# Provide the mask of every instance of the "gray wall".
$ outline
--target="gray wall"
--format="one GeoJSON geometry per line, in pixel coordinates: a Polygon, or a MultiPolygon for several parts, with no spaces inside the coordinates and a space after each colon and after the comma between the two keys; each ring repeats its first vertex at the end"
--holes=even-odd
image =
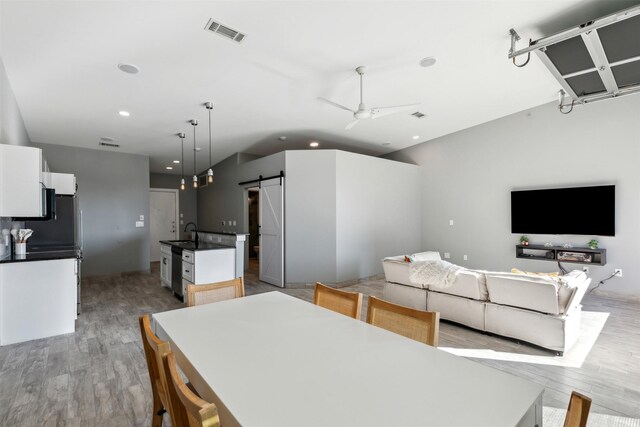
{"type": "Polygon", "coordinates": [[[147,156],[37,143],[33,145],[42,149],[52,172],[73,173],[77,178],[80,207],[83,212],[84,249],[83,276],[89,276],[132,271],[148,271],[150,258],[149,249],[149,160],[147,156]],[[136,229],[135,222],[139,219],[139,215],[145,215],[145,227],[136,229]]]}
{"type": "MultiPolygon", "coordinates": [[[[190,222],[197,222],[197,191],[191,185],[187,185],[184,191],[179,191],[179,210],[182,216],[179,220],[178,230],[179,229],[181,238],[190,238],[191,232],[184,233],[184,226],[190,222]]],[[[150,188],[175,189],[179,189],[180,185],[180,176],[171,174],[164,174],[150,173],[150,188]]]]}
{"type": "Polygon", "coordinates": [[[335,229],[337,277],[338,282],[375,275],[382,273],[382,265],[380,260],[384,257],[418,252],[421,246],[421,210],[419,174],[421,169],[414,165],[340,151],[336,151],[336,225],[335,229]]]}
{"type": "MultiPolygon", "coordinates": [[[[558,267],[550,262],[515,259],[514,246],[520,237],[510,233],[510,190],[607,184],[616,184],[616,237],[599,237],[601,247],[607,249],[607,265],[602,267],[591,266],[591,275],[596,282],[609,276],[615,268],[623,269],[623,277],[610,279],[601,289],[615,292],[640,295],[640,264],[637,259],[640,248],[640,181],[640,96],[636,95],[575,108],[570,115],[560,115],[554,102],[443,137],[391,154],[390,158],[412,162],[421,166],[422,228],[422,248],[450,252],[453,262],[470,267],[494,270],[506,270],[515,267],[532,271],[552,271],[558,267]],[[463,254],[469,255],[469,261],[463,261],[463,254]],[[448,226],[450,218],[454,220],[454,226],[448,226]]],[[[530,235],[532,243],[572,243],[583,247],[592,236],[562,236],[530,235]]],[[[562,215],[562,206],[538,206],[541,215],[562,215]]],[[[591,200],[573,201],[582,205],[586,216],[597,207],[591,200]]]]}
{"type": "Polygon", "coordinates": [[[0,57],[0,143],[16,145],[30,145],[31,142],[24,124],[15,96],[11,87],[9,81],[2,59],[0,57]]]}
{"type": "Polygon", "coordinates": [[[336,150],[303,151],[286,151],[285,208],[285,277],[287,283],[305,283],[317,281],[333,283],[338,282],[336,263],[337,250],[336,233],[336,150]]]}

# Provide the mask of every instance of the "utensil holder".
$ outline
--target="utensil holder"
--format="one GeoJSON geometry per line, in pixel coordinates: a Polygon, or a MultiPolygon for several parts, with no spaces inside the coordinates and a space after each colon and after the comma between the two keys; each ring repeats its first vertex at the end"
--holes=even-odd
{"type": "Polygon", "coordinates": [[[15,248],[14,250],[16,255],[22,255],[26,254],[26,243],[15,243],[15,248]]]}

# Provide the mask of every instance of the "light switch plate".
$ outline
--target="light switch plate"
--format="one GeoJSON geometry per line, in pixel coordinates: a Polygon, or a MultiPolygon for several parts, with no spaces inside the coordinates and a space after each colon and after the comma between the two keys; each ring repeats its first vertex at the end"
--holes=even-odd
{"type": "Polygon", "coordinates": [[[450,259],[450,253],[445,252],[444,254],[444,258],[446,259],[450,259]]]}
{"type": "Polygon", "coordinates": [[[139,221],[144,221],[144,215],[140,215],[139,217],[139,221]]]}
{"type": "Polygon", "coordinates": [[[140,228],[144,227],[144,221],[136,221],[136,225],[135,223],[136,228],[140,228]]]}
{"type": "Polygon", "coordinates": [[[466,260],[464,261],[468,260],[468,256],[466,254],[464,255],[463,256],[463,260],[466,260]]]}
{"type": "Polygon", "coordinates": [[[183,216],[183,213],[180,213],[180,218],[183,218],[184,214],[183,216]]]}
{"type": "Polygon", "coordinates": [[[450,219],[452,220],[449,220],[449,225],[452,226],[454,225],[454,220],[450,219]]]}
{"type": "Polygon", "coordinates": [[[225,226],[226,225],[226,221],[223,220],[222,222],[222,226],[225,226]]]}

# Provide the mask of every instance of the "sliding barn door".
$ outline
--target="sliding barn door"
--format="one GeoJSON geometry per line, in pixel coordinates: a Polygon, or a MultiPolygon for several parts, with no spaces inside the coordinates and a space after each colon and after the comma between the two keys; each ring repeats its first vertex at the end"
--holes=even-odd
{"type": "Polygon", "coordinates": [[[259,252],[260,280],[277,286],[284,287],[284,256],[283,221],[284,217],[283,212],[283,194],[284,178],[278,178],[261,182],[260,195],[259,212],[260,248],[259,252]]]}

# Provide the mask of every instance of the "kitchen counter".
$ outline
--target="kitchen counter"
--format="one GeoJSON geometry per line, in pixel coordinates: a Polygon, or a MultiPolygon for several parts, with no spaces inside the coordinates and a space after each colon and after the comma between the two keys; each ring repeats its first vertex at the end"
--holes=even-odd
{"type": "Polygon", "coordinates": [[[7,263],[21,262],[54,260],[79,258],[79,253],[75,250],[62,250],[64,251],[41,252],[30,252],[21,255],[17,254],[10,254],[0,257],[0,264],[7,263]]]}
{"type": "Polygon", "coordinates": [[[216,234],[223,235],[238,236],[249,235],[249,233],[234,232],[214,231],[202,230],[198,229],[197,231],[200,233],[216,234]]]}
{"type": "Polygon", "coordinates": [[[194,241],[187,241],[183,240],[179,241],[170,241],[164,240],[159,243],[172,246],[178,247],[184,250],[195,251],[209,250],[224,249],[235,249],[235,246],[224,245],[219,243],[207,242],[199,241],[197,247],[194,241]]]}

